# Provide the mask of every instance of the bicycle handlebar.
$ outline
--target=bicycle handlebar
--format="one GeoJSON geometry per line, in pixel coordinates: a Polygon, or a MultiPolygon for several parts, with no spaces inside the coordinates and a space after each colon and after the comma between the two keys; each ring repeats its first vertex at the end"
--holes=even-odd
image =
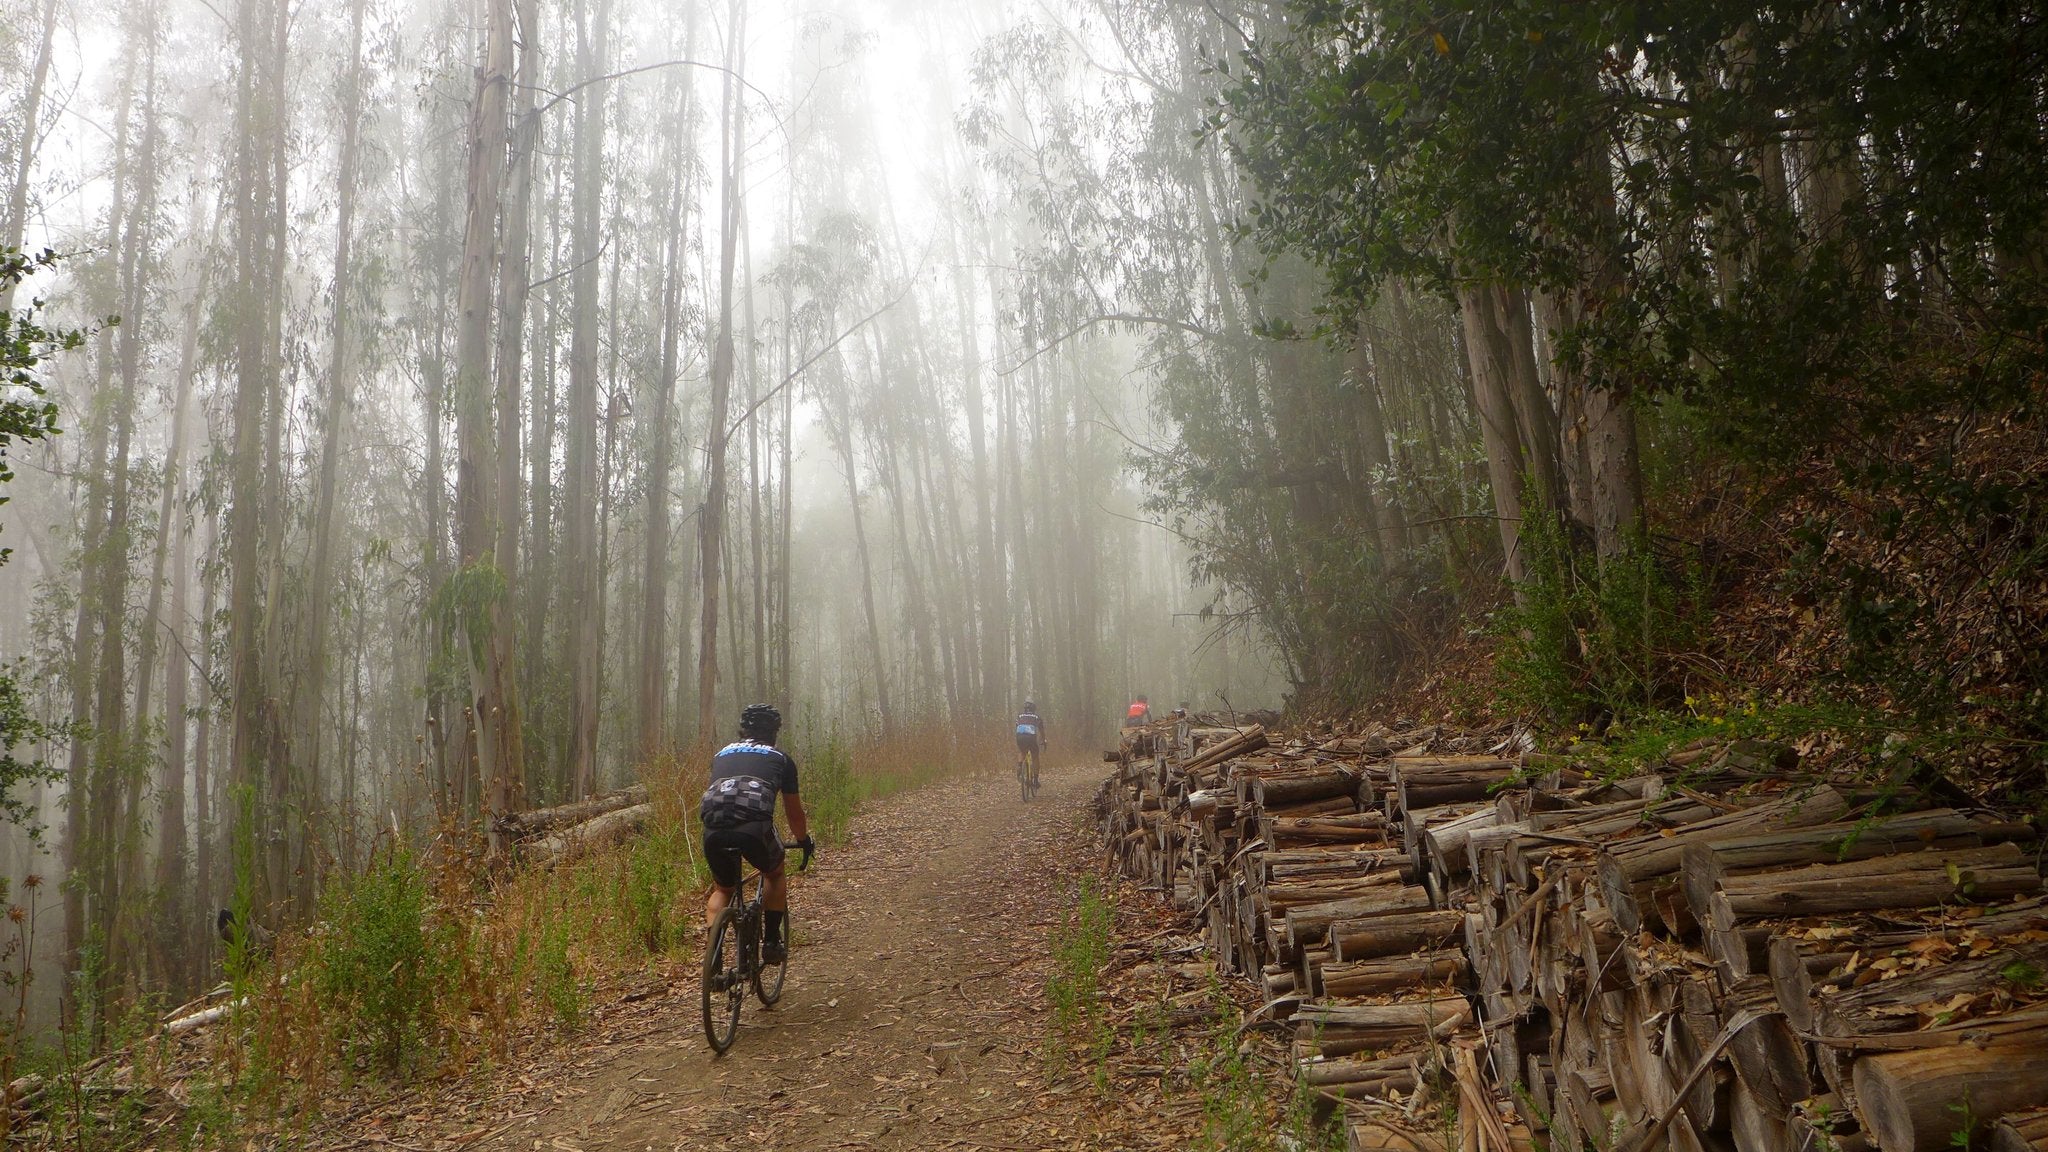
{"type": "Polygon", "coordinates": [[[780,842],[785,850],[800,850],[804,853],[799,866],[799,872],[806,872],[814,856],[814,842],[808,844],[803,841],[793,841],[785,840],[780,842]]]}

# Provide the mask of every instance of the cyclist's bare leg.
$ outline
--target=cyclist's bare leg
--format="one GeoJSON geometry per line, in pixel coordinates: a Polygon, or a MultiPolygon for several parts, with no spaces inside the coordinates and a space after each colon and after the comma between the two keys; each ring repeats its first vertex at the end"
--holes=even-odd
{"type": "Polygon", "coordinates": [[[768,911],[787,911],[787,899],[788,887],[786,869],[779,867],[772,873],[766,875],[766,890],[762,904],[768,911]]]}
{"type": "Polygon", "coordinates": [[[715,921],[717,917],[729,905],[734,891],[714,884],[707,895],[705,910],[705,924],[708,929],[715,921]]]}

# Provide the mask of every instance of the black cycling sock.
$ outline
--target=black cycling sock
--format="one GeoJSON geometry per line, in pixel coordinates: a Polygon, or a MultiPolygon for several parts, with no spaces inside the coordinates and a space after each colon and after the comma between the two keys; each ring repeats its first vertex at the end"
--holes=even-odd
{"type": "Polygon", "coordinates": [[[766,909],[765,914],[765,926],[766,934],[765,939],[772,942],[780,942],[782,938],[782,928],[787,915],[786,910],[766,909]]]}

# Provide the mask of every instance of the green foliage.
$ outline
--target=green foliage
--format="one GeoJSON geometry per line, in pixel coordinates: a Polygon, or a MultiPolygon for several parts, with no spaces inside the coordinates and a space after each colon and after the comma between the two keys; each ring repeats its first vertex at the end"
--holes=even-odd
{"type": "Polygon", "coordinates": [[[2025,961],[2016,961],[2001,968],[1999,972],[2001,978],[2024,989],[2033,989],[2041,984],[2044,974],[2040,967],[2025,961]]]}
{"type": "Polygon", "coordinates": [[[1098,980],[1108,961],[1115,909],[1092,878],[1082,878],[1074,904],[1064,922],[1055,930],[1052,940],[1053,975],[1047,981],[1047,997],[1052,1009],[1056,1035],[1049,1049],[1051,1063],[1058,1068],[1069,1046],[1082,1046],[1099,1073],[1115,1040],[1115,1032],[1107,1019],[1098,980]]]}
{"type": "MultiPolygon", "coordinates": [[[[0,313],[0,486],[13,479],[7,452],[15,442],[32,443],[58,434],[57,406],[50,398],[37,368],[50,356],[82,346],[83,331],[46,329],[35,321],[35,307],[0,313]]],[[[20,755],[18,750],[42,745],[60,731],[36,717],[17,681],[22,662],[0,664],[0,821],[23,828],[33,842],[40,843],[42,829],[19,789],[60,779],[62,773],[37,757],[20,755]]],[[[0,288],[14,288],[38,271],[54,267],[59,257],[49,249],[33,256],[12,248],[0,250],[0,288]]],[[[0,546],[0,565],[6,564],[11,550],[0,546]]],[[[0,507],[8,502],[4,487],[0,487],[0,507]]]]}
{"type": "Polygon", "coordinates": [[[560,1026],[572,1030],[581,1026],[583,1010],[583,995],[570,954],[572,927],[566,915],[549,918],[540,928],[535,958],[534,988],[548,1005],[560,1026]]]}
{"type": "Polygon", "coordinates": [[[374,862],[362,875],[331,888],[323,895],[321,915],[325,927],[311,975],[334,1032],[347,1050],[360,1051],[394,1075],[436,1044],[437,1012],[451,985],[460,928],[438,920],[431,903],[427,878],[409,854],[401,849],[374,862]]]}
{"type": "Polygon", "coordinates": [[[1969,1092],[1965,1090],[1961,1099],[1947,1106],[1949,1113],[1957,1118],[1957,1127],[1951,1132],[1947,1146],[1962,1152],[1970,1152],[1976,1145],[1975,1136],[1983,1122],[1975,1111],[1969,1092]]]}
{"type": "Polygon", "coordinates": [[[835,731],[806,747],[800,759],[801,787],[805,810],[814,839],[823,844],[837,844],[844,840],[848,824],[860,799],[858,782],[854,776],[851,755],[835,731]]]}
{"type": "Polygon", "coordinates": [[[691,872],[691,848],[680,827],[657,824],[632,841],[626,862],[624,902],[632,938],[649,955],[660,955],[682,936],[691,922],[687,914],[679,917],[675,912],[691,872]]]}
{"type": "Polygon", "coordinates": [[[448,651],[440,653],[430,674],[436,685],[455,684],[473,666],[481,665],[490,630],[490,613],[505,601],[510,587],[506,575],[489,561],[478,561],[456,571],[434,592],[428,614],[451,644],[466,642],[467,652],[448,651]]]}
{"type": "MultiPolygon", "coordinates": [[[[37,369],[52,356],[82,346],[86,332],[75,330],[53,330],[42,327],[35,319],[35,306],[0,313],[0,485],[14,478],[7,461],[7,450],[15,441],[36,442],[58,434],[57,410],[37,369]]],[[[14,288],[39,271],[54,268],[60,258],[50,249],[33,255],[12,248],[0,250],[0,288],[14,288]]],[[[0,563],[5,563],[8,552],[0,548],[0,563]]],[[[0,506],[8,499],[0,493],[0,506]]]]}
{"type": "Polygon", "coordinates": [[[57,733],[56,727],[42,723],[33,712],[17,678],[26,661],[0,665],[0,821],[21,828],[33,842],[40,843],[44,830],[23,790],[39,784],[55,783],[63,777],[62,771],[39,758],[22,754],[28,749],[41,745],[57,733]]]}
{"type": "Polygon", "coordinates": [[[1568,546],[1553,518],[1525,511],[1521,541],[1530,578],[1517,588],[1519,603],[1501,610],[1495,619],[1504,694],[1511,705],[1563,724],[1606,723],[1674,704],[1684,695],[1685,658],[1697,650],[1710,624],[1705,575],[1697,558],[1683,551],[1668,560],[1639,539],[1602,563],[1568,546]]]}
{"type": "Polygon", "coordinates": [[[254,786],[245,782],[230,785],[229,800],[233,815],[229,838],[234,883],[229,907],[234,920],[223,962],[224,972],[235,987],[238,1002],[246,994],[248,983],[259,963],[253,935],[256,880],[259,866],[256,825],[257,801],[254,786]]]}
{"type": "Polygon", "coordinates": [[[1202,1050],[1187,1065],[1188,1085],[1201,1097],[1203,1122],[1201,1147],[1227,1152],[1337,1152],[1344,1147],[1344,1132],[1339,1113],[1318,1121],[1319,1104],[1315,1090],[1297,1080],[1277,1119],[1274,1114],[1272,1084],[1260,1074],[1237,1025],[1239,1014],[1219,983],[1210,990],[1215,1011],[1214,1024],[1202,1050]]]}
{"type": "MultiPolygon", "coordinates": [[[[1685,406],[1684,451],[1709,446],[1762,496],[1802,521],[1784,588],[1832,631],[1819,684],[1866,693],[1925,723],[1986,709],[2033,748],[2048,731],[2048,651],[2038,600],[2048,552],[2048,501],[2038,478],[2048,310],[2048,145],[2031,104],[2007,97],[2048,83],[2048,27],[2024,4],[1850,5],[1814,0],[1766,8],[1726,1],[1505,3],[1500,0],[1297,0],[1229,68],[1231,85],[1213,123],[1256,189],[1247,226],[1279,267],[1304,255],[1328,278],[1332,314],[1367,313],[1389,294],[1419,283],[1445,295],[1479,284],[1526,287],[1557,308],[1556,368],[1645,410],[1667,399],[1685,406]]],[[[1586,614],[1584,580],[1572,575],[1519,631],[1565,645],[1550,654],[1518,653],[1539,707],[1565,715],[1656,700],[1669,680],[1599,635],[1575,651],[1575,623],[1620,616],[1628,583],[1653,592],[1658,582],[1601,572],[1598,612],[1586,614]]]]}

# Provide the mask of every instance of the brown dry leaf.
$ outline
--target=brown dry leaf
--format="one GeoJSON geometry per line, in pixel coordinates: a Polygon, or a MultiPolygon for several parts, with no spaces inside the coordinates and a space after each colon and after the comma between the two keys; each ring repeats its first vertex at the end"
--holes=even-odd
{"type": "Polygon", "coordinates": [[[1806,938],[1818,941],[1830,941],[1848,939],[1858,934],[1856,929],[1838,926],[1816,926],[1804,930],[1800,933],[1806,938]]]}
{"type": "Polygon", "coordinates": [[[1928,936],[1907,945],[1907,950],[1923,957],[1934,957],[1945,959],[1953,956],[1956,950],[1955,946],[1945,939],[1937,936],[1928,936]]]}

